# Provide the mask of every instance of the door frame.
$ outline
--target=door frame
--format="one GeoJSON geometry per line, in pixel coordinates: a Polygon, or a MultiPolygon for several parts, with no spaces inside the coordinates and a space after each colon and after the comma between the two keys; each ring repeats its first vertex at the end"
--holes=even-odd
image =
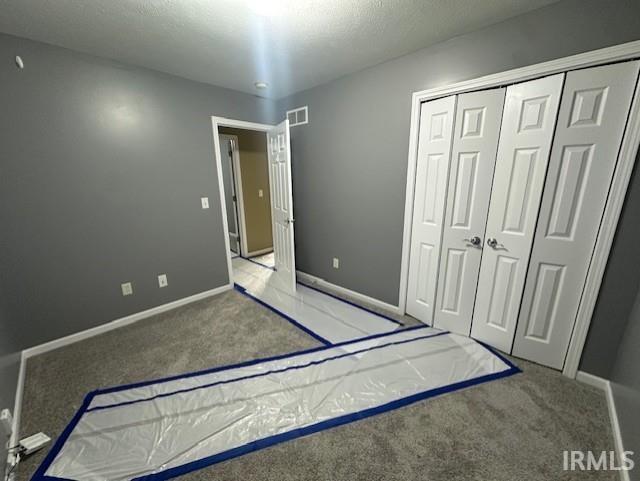
{"type": "MultiPolygon", "coordinates": [[[[229,284],[233,285],[233,274],[229,235],[229,228],[226,213],[226,205],[224,185],[222,174],[222,166],[221,151],[219,137],[219,127],[228,127],[261,132],[266,133],[276,126],[274,125],[251,122],[216,116],[211,116],[215,159],[217,171],[219,195],[225,243],[229,281],[229,284]]],[[[241,236],[245,236],[246,229],[243,228],[241,236]]],[[[246,244],[240,248],[246,253],[246,244]]],[[[242,223],[244,228],[244,211],[242,214],[242,223]]],[[[236,188],[236,194],[241,193],[236,188]]],[[[271,214],[273,220],[273,211],[271,214]]]]}
{"type": "MultiPolygon", "coordinates": [[[[399,311],[405,313],[406,304],[413,209],[420,113],[420,107],[423,102],[446,96],[510,85],[554,74],[616,62],[640,58],[640,40],[626,43],[486,76],[416,92],[412,96],[408,160],[399,298],[399,311]]],[[[563,375],[575,378],[603,277],[640,142],[640,81],[635,88],[627,123],[623,136],[618,159],[588,272],[563,369],[563,375]]]]}

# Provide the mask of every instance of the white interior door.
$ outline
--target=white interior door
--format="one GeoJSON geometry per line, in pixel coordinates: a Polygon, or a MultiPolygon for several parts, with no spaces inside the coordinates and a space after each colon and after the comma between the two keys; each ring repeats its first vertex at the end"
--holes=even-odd
{"type": "Polygon", "coordinates": [[[469,336],[477,286],[494,171],[505,93],[505,88],[468,93],[458,96],[455,119],[452,151],[444,226],[434,326],[469,336]]]}
{"type": "Polygon", "coordinates": [[[270,188],[272,211],[274,255],[275,261],[275,275],[271,277],[278,282],[279,286],[291,292],[296,292],[296,283],[293,204],[292,197],[291,160],[289,122],[285,120],[267,132],[269,171],[270,188]]]}
{"type": "Polygon", "coordinates": [[[419,139],[418,146],[412,227],[406,310],[409,314],[429,324],[433,321],[441,241],[452,140],[452,136],[456,97],[452,96],[423,103],[421,107],[419,139]]]}
{"type": "Polygon", "coordinates": [[[557,115],[564,73],[510,86],[507,91],[485,238],[485,247],[482,260],[471,334],[476,338],[506,352],[511,351],[531,248],[557,115]]]}
{"type": "Polygon", "coordinates": [[[235,254],[240,254],[240,248],[239,225],[237,200],[238,200],[235,183],[234,166],[234,158],[233,143],[237,143],[237,136],[233,135],[221,134],[219,136],[222,165],[223,181],[225,196],[226,211],[231,249],[235,254]]]}
{"type": "Polygon", "coordinates": [[[561,370],[565,358],[612,177],[640,65],[635,61],[569,72],[566,79],[555,137],[539,217],[513,351],[515,355],[561,370]]]}

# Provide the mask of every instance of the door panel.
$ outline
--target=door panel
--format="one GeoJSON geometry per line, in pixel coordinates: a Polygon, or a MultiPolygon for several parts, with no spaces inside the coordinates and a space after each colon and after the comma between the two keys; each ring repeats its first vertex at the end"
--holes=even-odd
{"type": "Polygon", "coordinates": [[[520,356],[560,370],[563,365],[611,181],[640,65],[635,61],[576,71],[567,74],[552,153],[540,211],[513,351],[514,355],[520,356]]]}
{"type": "Polygon", "coordinates": [[[560,74],[508,87],[506,97],[485,236],[485,243],[481,265],[471,335],[476,338],[507,352],[511,351],[540,202],[557,115],[564,74],[560,74]]]}
{"type": "Polygon", "coordinates": [[[442,244],[442,259],[438,281],[435,326],[465,335],[469,335],[482,253],[482,247],[487,217],[505,94],[505,89],[494,89],[460,95],[457,102],[448,192],[442,244]],[[473,245],[469,240],[476,236],[480,239],[480,245],[473,245]]]}
{"type": "Polygon", "coordinates": [[[420,126],[416,172],[408,284],[406,312],[430,325],[433,321],[434,309],[444,212],[448,178],[456,97],[452,96],[423,103],[421,107],[420,126]]]}
{"type": "Polygon", "coordinates": [[[237,141],[237,137],[225,134],[219,134],[219,140],[223,181],[225,196],[226,212],[231,250],[238,254],[240,253],[239,246],[239,234],[237,200],[237,195],[235,187],[233,148],[233,143],[237,141]]]}
{"type": "Polygon", "coordinates": [[[282,288],[294,293],[296,289],[296,281],[293,216],[291,165],[289,127],[288,119],[267,132],[267,137],[271,201],[273,218],[275,274],[272,278],[282,288]]]}

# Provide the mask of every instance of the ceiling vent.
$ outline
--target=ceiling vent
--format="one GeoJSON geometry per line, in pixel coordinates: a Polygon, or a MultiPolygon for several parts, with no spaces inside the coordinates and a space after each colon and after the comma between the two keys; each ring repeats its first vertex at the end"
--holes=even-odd
{"type": "Polygon", "coordinates": [[[307,124],[308,122],[308,106],[303,107],[292,110],[287,111],[286,117],[289,121],[290,127],[307,124]]]}

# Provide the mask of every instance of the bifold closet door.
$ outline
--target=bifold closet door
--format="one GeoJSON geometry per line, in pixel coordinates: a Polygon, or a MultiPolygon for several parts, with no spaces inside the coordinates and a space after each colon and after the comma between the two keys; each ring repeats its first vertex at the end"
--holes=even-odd
{"type": "Polygon", "coordinates": [[[463,94],[458,96],[454,126],[453,143],[441,254],[434,326],[469,336],[478,279],[493,176],[505,95],[505,88],[463,94]]]}
{"type": "Polygon", "coordinates": [[[625,125],[638,75],[639,62],[635,61],[575,71],[567,74],[555,137],[524,294],[513,351],[514,355],[528,359],[559,369],[563,366],[585,281],[616,163],[625,125]]]}
{"type": "Polygon", "coordinates": [[[507,87],[506,97],[490,204],[471,335],[476,338],[507,352],[511,351],[533,239],[558,109],[564,73],[507,87]]]}
{"type": "Polygon", "coordinates": [[[416,170],[410,256],[406,309],[407,313],[429,324],[433,322],[437,276],[440,253],[443,218],[452,141],[452,135],[456,97],[450,96],[421,104],[420,124],[416,170]]]}

